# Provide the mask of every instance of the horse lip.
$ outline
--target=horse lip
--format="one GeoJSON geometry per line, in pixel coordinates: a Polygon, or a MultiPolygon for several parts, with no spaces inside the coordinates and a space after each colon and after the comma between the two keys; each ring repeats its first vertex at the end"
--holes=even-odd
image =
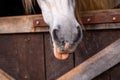
{"type": "Polygon", "coordinates": [[[77,45],[73,44],[68,43],[70,44],[69,45],[67,44],[63,46],[64,45],[59,45],[59,43],[55,43],[57,46],[59,53],[63,54],[66,53],[73,53],[75,50],[77,45]]]}
{"type": "Polygon", "coordinates": [[[70,49],[64,50],[63,49],[61,50],[58,48],[59,53],[64,54],[69,53],[70,54],[74,52],[74,50],[69,48],[70,49]]]}
{"type": "Polygon", "coordinates": [[[69,57],[69,53],[63,54],[59,53],[58,49],[55,43],[53,43],[54,49],[54,55],[56,59],[63,60],[67,59],[69,57]]]}

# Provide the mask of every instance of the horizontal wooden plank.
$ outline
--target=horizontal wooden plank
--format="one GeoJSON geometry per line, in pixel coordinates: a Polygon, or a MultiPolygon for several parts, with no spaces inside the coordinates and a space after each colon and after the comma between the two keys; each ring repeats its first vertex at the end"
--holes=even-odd
{"type": "Polygon", "coordinates": [[[98,24],[88,25],[84,25],[84,29],[87,30],[106,30],[110,29],[115,30],[116,29],[120,29],[120,23],[108,23],[104,24],[98,24]]]}
{"type": "MultiPolygon", "coordinates": [[[[39,15],[35,15],[21,16],[5,17],[1,17],[0,20],[0,34],[11,33],[22,33],[37,32],[48,32],[48,25],[46,24],[45,23],[41,14],[39,15]]],[[[117,10],[105,10],[93,11],[89,11],[81,12],[81,19],[87,31],[88,30],[94,30],[98,29],[96,30],[103,29],[120,29],[119,24],[120,26],[120,11],[119,9],[117,10]]]]}
{"type": "Polygon", "coordinates": [[[89,11],[81,12],[81,13],[80,16],[81,14],[81,19],[84,25],[85,24],[95,24],[108,23],[119,23],[120,21],[120,9],[112,9],[108,10],[101,10],[93,11],[89,11]]]}
{"type": "MultiPolygon", "coordinates": [[[[3,33],[22,33],[37,32],[47,32],[48,31],[48,27],[47,26],[44,22],[41,15],[31,15],[27,16],[21,16],[7,17],[1,17],[0,20],[0,31],[1,35],[3,33]],[[34,20],[38,20],[39,19],[40,28],[39,26],[34,26],[34,20]]],[[[39,21],[35,22],[38,23],[38,22],[39,21]]]]}
{"type": "Polygon", "coordinates": [[[119,52],[120,54],[119,48],[120,50],[120,39],[119,39],[113,43],[101,51],[99,52],[95,55],[79,65],[75,68],[73,69],[69,72],[64,75],[58,79],[56,80],[90,80],[97,76],[98,75],[112,67],[120,62],[120,56],[119,52]]]}

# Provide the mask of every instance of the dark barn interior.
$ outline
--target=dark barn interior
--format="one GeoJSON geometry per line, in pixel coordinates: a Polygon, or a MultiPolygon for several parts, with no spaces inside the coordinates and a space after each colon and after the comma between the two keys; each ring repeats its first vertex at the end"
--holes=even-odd
{"type": "MultiPolygon", "coordinates": [[[[84,37],[82,41],[75,52],[73,52],[75,53],[70,55],[69,59],[62,61],[56,60],[53,54],[53,50],[51,46],[51,40],[50,36],[48,32],[26,33],[22,33],[4,34],[0,34],[0,69],[4,70],[4,71],[17,80],[56,80],[56,79],[77,66],[78,65],[83,62],[87,59],[94,55],[98,52],[103,49],[110,44],[120,38],[120,30],[118,29],[113,29],[115,30],[109,29],[102,29],[100,30],[91,30],[85,31],[84,37]]],[[[40,8],[39,8],[37,3],[35,3],[33,12],[32,13],[26,14],[22,2],[22,0],[1,0],[0,3],[0,18],[2,17],[30,15],[40,14],[41,12],[40,8]]],[[[93,79],[94,80],[116,80],[120,79],[120,64],[117,64],[117,65],[110,69],[93,79]]],[[[104,26],[110,26],[105,24],[104,26]]],[[[114,24],[115,23],[111,24],[114,25],[114,24]]]]}
{"type": "MultiPolygon", "coordinates": [[[[23,8],[22,0],[1,0],[0,3],[0,14],[1,18],[3,16],[12,16],[23,15],[27,14],[25,12],[24,6],[23,8]]],[[[37,2],[35,2],[34,8],[35,9],[31,11],[33,12],[28,14],[40,14],[41,12],[39,7],[38,6],[37,2]]]]}

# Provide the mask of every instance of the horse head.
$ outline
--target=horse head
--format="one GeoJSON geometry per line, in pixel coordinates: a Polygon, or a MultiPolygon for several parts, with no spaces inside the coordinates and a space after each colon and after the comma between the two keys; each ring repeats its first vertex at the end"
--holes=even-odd
{"type": "Polygon", "coordinates": [[[37,0],[38,3],[41,8],[43,17],[46,23],[50,26],[49,31],[51,35],[53,43],[54,49],[54,54],[57,59],[66,59],[68,57],[69,53],[70,53],[74,52],[80,41],[82,37],[82,31],[81,26],[77,21],[75,17],[75,12],[74,14],[75,8],[75,0],[37,0]]]}

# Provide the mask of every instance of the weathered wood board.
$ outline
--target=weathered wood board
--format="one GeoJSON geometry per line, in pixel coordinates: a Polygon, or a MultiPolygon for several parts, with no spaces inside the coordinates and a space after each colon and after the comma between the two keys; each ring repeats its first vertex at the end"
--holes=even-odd
{"type": "MultiPolygon", "coordinates": [[[[89,31],[86,31],[84,34],[84,38],[80,44],[75,52],[75,62],[76,66],[83,62],[87,59],[89,58],[98,52],[103,49],[107,46],[114,42],[115,41],[120,38],[120,30],[93,30],[89,31]]],[[[107,71],[102,74],[94,79],[92,80],[110,80],[113,75],[111,75],[116,73],[118,74],[113,76],[116,76],[118,79],[120,75],[120,74],[119,72],[115,72],[116,71],[118,70],[119,71],[120,67],[116,67],[119,66],[119,63],[118,65],[107,71]],[[114,68],[116,68],[116,70],[114,71],[113,72],[114,68]]],[[[115,79],[114,77],[113,80],[115,79]]]]}
{"type": "Polygon", "coordinates": [[[104,49],[99,52],[95,55],[90,58],[79,65],[67,73],[61,77],[56,80],[90,80],[92,79],[103,72],[114,66],[120,62],[120,49],[119,51],[120,47],[120,39],[119,39],[104,49]]]}
{"type": "MultiPolygon", "coordinates": [[[[94,30],[92,31],[86,31],[86,35],[84,35],[84,38],[78,47],[75,53],[76,54],[71,55],[71,56],[68,60],[64,61],[60,61],[55,59],[52,51],[52,47],[50,39],[51,39],[49,33],[38,33],[30,34],[32,33],[26,34],[5,34],[0,35],[0,68],[2,69],[15,78],[15,79],[20,80],[34,80],[32,79],[41,80],[54,80],[61,76],[76,66],[92,56],[96,53],[104,48],[119,38],[120,38],[120,31],[118,30],[100,30],[96,31],[94,30]]],[[[118,72],[120,68],[118,63],[118,65],[109,70],[100,76],[97,77],[93,80],[107,80],[112,79],[112,80],[120,78],[120,73],[118,72]],[[117,75],[112,75],[115,74],[117,75]]]]}
{"type": "MultiPolygon", "coordinates": [[[[0,34],[17,33],[23,33],[38,32],[48,32],[48,27],[45,23],[42,17],[42,15],[38,14],[40,15],[33,15],[23,16],[5,17],[1,17],[0,20],[0,34]]],[[[119,24],[120,26],[120,10],[118,9],[114,10],[107,10],[91,11],[81,12],[80,16],[81,14],[81,17],[82,23],[86,25],[85,26],[86,30],[98,30],[102,29],[100,30],[107,29],[120,29],[119,24]]]]}
{"type": "Polygon", "coordinates": [[[1,17],[0,20],[0,27],[1,25],[0,29],[0,33],[22,33],[37,32],[48,32],[48,27],[45,27],[48,25],[45,24],[41,15],[30,15],[28,16],[20,16],[6,17],[1,17]],[[34,26],[38,24],[39,24],[41,25],[41,27],[37,26],[34,26]],[[41,21],[38,23],[37,21],[36,23],[37,20],[41,21]],[[35,20],[35,23],[34,21],[35,20]]]}
{"type": "Polygon", "coordinates": [[[18,34],[4,35],[0,35],[0,68],[2,69],[12,76],[17,80],[41,80],[39,79],[45,80],[45,73],[44,69],[45,71],[44,62],[44,55],[43,42],[44,44],[43,40],[43,36],[41,32],[40,34],[18,34]]]}

